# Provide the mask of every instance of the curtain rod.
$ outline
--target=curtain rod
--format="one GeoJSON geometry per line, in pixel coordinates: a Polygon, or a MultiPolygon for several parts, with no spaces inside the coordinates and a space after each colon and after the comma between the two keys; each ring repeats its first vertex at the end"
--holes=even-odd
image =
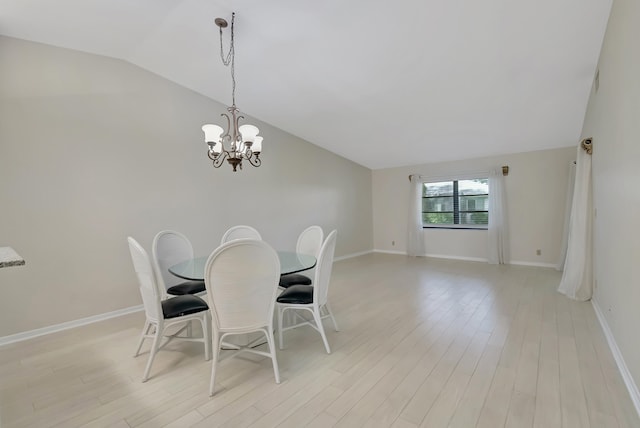
{"type": "MultiPolygon", "coordinates": [[[[509,172],[509,167],[508,165],[504,165],[500,168],[502,168],[502,172],[503,176],[508,176],[509,172]]],[[[424,176],[420,174],[409,174],[408,176],[409,182],[412,175],[416,175],[420,178],[423,178],[438,179],[438,177],[432,177],[424,176]]],[[[466,176],[476,174],[482,175],[488,172],[484,171],[482,172],[473,173],[468,173],[456,174],[462,176],[466,176]]]]}

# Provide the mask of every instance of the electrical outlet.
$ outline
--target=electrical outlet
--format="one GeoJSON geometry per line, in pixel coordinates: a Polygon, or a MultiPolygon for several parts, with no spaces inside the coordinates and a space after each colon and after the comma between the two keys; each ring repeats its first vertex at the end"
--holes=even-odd
{"type": "Polygon", "coordinates": [[[539,256],[541,255],[541,249],[537,249],[536,251],[536,255],[539,256]]]}

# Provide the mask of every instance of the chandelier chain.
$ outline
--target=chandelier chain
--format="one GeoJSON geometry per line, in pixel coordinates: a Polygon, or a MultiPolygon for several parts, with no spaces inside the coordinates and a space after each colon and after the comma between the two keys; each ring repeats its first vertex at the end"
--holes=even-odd
{"type": "Polygon", "coordinates": [[[236,87],[235,72],[235,55],[234,32],[234,27],[235,13],[232,13],[231,25],[231,29],[230,44],[229,50],[225,58],[223,47],[223,31],[222,27],[219,28],[220,40],[220,56],[224,66],[229,66],[230,64],[232,83],[232,105],[235,106],[235,91],[236,87]]]}

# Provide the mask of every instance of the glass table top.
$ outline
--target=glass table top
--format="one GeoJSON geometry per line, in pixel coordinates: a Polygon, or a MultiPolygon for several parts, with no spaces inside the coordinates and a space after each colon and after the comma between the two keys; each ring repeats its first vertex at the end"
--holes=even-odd
{"type": "MultiPolygon", "coordinates": [[[[316,264],[316,258],[313,256],[294,252],[278,251],[277,253],[280,260],[281,270],[281,275],[299,272],[313,268],[316,264]]],[[[204,280],[204,271],[208,256],[204,257],[199,257],[179,263],[169,268],[169,272],[178,277],[189,280],[195,280],[200,281],[204,280]]]]}

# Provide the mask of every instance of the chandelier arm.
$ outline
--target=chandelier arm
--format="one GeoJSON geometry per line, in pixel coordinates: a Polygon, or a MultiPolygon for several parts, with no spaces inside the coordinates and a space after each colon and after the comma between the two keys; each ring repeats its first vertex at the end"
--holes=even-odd
{"type": "Polygon", "coordinates": [[[261,164],[261,159],[259,158],[259,154],[255,154],[249,150],[246,155],[246,159],[251,165],[255,167],[259,167],[261,164]]]}
{"type": "Polygon", "coordinates": [[[238,109],[234,109],[233,120],[233,139],[236,143],[236,149],[239,149],[240,145],[243,143],[243,139],[241,134],[239,130],[239,121],[245,117],[243,116],[237,116],[238,109]]]}
{"type": "Polygon", "coordinates": [[[225,133],[221,136],[221,140],[223,144],[224,143],[224,139],[227,137],[231,138],[229,132],[229,131],[231,128],[231,121],[230,117],[226,113],[222,113],[221,116],[225,117],[227,121],[227,125],[225,133]]]}
{"type": "Polygon", "coordinates": [[[238,110],[235,106],[235,104],[231,106],[233,107],[228,108],[228,111],[231,112],[232,117],[231,121],[233,126],[231,129],[231,125],[229,125],[229,129],[233,131],[232,132],[231,138],[232,142],[237,143],[239,140],[240,133],[239,132],[238,123],[239,117],[237,116],[238,110]]]}
{"type": "Polygon", "coordinates": [[[224,160],[228,157],[228,152],[224,150],[221,154],[212,158],[211,155],[209,156],[212,161],[214,168],[218,168],[223,164],[224,160]]]}
{"type": "Polygon", "coordinates": [[[207,154],[210,160],[215,161],[219,158],[221,154],[217,154],[210,151],[207,151],[207,154]]]}

